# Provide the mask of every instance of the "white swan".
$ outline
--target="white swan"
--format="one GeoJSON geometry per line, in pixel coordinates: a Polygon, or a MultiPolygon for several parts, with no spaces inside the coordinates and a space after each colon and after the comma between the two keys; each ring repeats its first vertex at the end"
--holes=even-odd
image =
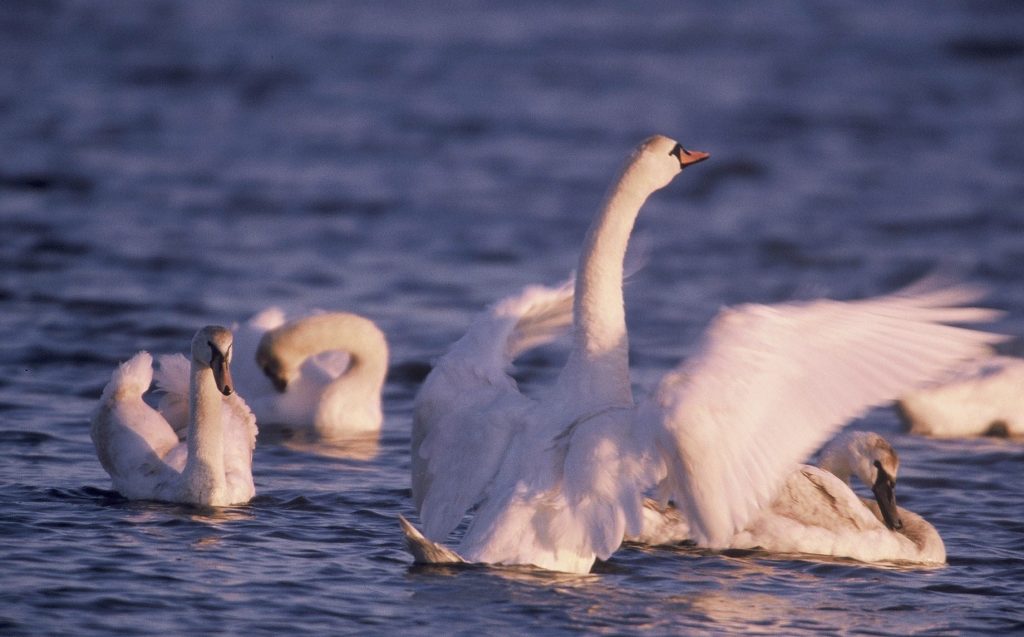
{"type": "Polygon", "coordinates": [[[939,437],[961,437],[987,435],[1024,436],[1024,359],[1005,356],[996,356],[972,361],[958,370],[957,375],[946,381],[903,395],[896,406],[910,433],[939,437]]]}
{"type": "Polygon", "coordinates": [[[829,301],[771,306],[750,305],[723,312],[710,326],[699,354],[666,376],[649,400],[634,405],[630,379],[622,286],[623,259],[634,221],[647,196],[668,184],[685,167],[708,157],[661,136],[648,139],[634,152],[587,234],[575,280],[572,347],[566,364],[555,384],[537,398],[522,395],[504,371],[523,338],[520,326],[532,324],[536,308],[498,306],[479,321],[434,367],[416,398],[412,450],[412,493],[425,534],[405,524],[407,543],[417,561],[466,561],[496,564],[528,564],[559,571],[588,572],[596,558],[607,559],[627,534],[640,531],[643,492],[658,482],[660,496],[680,505],[699,544],[720,549],[774,498],[789,473],[841,425],[876,404],[887,401],[982,348],[997,336],[942,324],[991,319],[992,313],[981,309],[948,307],[978,298],[973,290],[915,288],[900,294],[848,303],[829,301]],[[438,546],[474,506],[475,515],[455,552],[438,546]]]}
{"type": "Polygon", "coordinates": [[[380,430],[383,420],[381,394],[388,369],[388,346],[383,332],[370,320],[355,314],[340,312],[320,313],[286,321],[284,312],[275,307],[263,311],[236,329],[236,358],[235,377],[238,391],[246,398],[262,428],[281,427],[313,435],[317,438],[336,440],[376,433],[380,430]]]}
{"type": "Polygon", "coordinates": [[[257,430],[254,417],[242,399],[233,393],[229,366],[232,354],[232,336],[230,330],[217,326],[207,326],[198,331],[192,341],[190,363],[181,356],[162,358],[158,381],[179,389],[183,382],[188,384],[189,405],[186,441],[181,443],[168,420],[142,400],[153,378],[152,357],[143,350],[114,370],[92,419],[91,434],[101,464],[111,477],[114,489],[127,498],[216,506],[246,503],[253,497],[255,492],[251,468],[257,430]]]}
{"type": "MultiPolygon", "coordinates": [[[[748,526],[729,541],[729,548],[760,549],[775,553],[794,553],[845,557],[864,562],[898,562],[936,565],[946,563],[946,553],[943,541],[934,527],[920,516],[896,505],[894,489],[899,467],[898,455],[884,438],[874,432],[850,431],[840,435],[823,449],[817,466],[803,465],[789,475],[772,503],[756,516],[748,526]],[[850,487],[849,480],[853,474],[873,490],[875,500],[860,499],[850,487]]],[[[663,507],[649,501],[645,505],[644,527],[638,537],[627,537],[627,541],[648,544],[673,544],[689,539],[689,529],[680,512],[671,506],[663,507]]]]}

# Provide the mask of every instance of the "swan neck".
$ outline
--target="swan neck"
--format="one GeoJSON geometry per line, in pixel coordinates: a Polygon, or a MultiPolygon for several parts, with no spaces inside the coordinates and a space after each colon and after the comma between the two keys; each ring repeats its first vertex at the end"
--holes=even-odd
{"type": "Polygon", "coordinates": [[[613,403],[632,402],[628,368],[628,335],[625,317],[623,290],[623,266],[630,236],[641,207],[652,191],[639,183],[634,172],[627,168],[606,198],[604,204],[588,231],[580,257],[575,285],[574,308],[575,341],[571,358],[601,369],[601,376],[615,380],[616,387],[603,387],[599,390],[613,403]]]}
{"type": "Polygon", "coordinates": [[[344,313],[329,313],[304,318],[287,324],[273,331],[269,338],[269,347],[291,367],[298,368],[308,358],[327,351],[346,351],[350,357],[349,367],[339,380],[343,378],[350,382],[363,382],[376,387],[382,386],[387,373],[388,349],[385,336],[373,322],[360,316],[344,313]]]}
{"type": "Polygon", "coordinates": [[[184,471],[187,484],[194,490],[208,491],[214,493],[225,488],[224,453],[223,427],[221,421],[222,400],[214,379],[213,371],[208,367],[193,361],[191,370],[190,387],[190,418],[188,430],[188,457],[184,471]]]}
{"type": "Polygon", "coordinates": [[[854,471],[851,465],[851,452],[846,447],[829,446],[824,451],[818,464],[820,468],[831,473],[848,485],[854,471]]]}

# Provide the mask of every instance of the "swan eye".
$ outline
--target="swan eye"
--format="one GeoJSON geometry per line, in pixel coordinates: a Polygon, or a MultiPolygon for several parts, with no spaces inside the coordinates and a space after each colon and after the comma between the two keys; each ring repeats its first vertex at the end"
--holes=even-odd
{"type": "Polygon", "coordinates": [[[677,143],[674,147],[669,153],[670,156],[674,156],[682,163],[682,154],[690,155],[681,144],[677,143]]]}
{"type": "MultiPolygon", "coordinates": [[[[207,341],[211,351],[211,360],[215,360],[219,357],[225,360],[229,360],[229,356],[222,353],[218,346],[211,341],[207,341]]],[[[229,350],[230,353],[230,347],[229,350]]]]}

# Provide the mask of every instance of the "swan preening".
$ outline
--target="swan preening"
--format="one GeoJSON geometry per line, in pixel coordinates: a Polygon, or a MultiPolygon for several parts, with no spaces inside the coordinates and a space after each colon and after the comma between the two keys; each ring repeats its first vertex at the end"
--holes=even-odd
{"type": "Polygon", "coordinates": [[[775,500],[793,470],[844,424],[873,406],[893,399],[1000,339],[994,335],[946,324],[991,320],[992,311],[960,306],[979,299],[977,290],[922,284],[891,295],[849,302],[823,300],[775,305],[746,305],[723,311],[710,325],[696,354],[665,377],[651,395],[636,404],[631,387],[622,284],[623,260],[635,219],[648,196],[671,182],[683,169],[708,157],[659,135],[642,143],[629,159],[592,224],[583,245],[573,291],[534,288],[495,305],[482,315],[432,370],[416,398],[412,442],[412,493],[424,534],[405,524],[408,547],[418,561],[464,561],[494,564],[528,564],[559,571],[588,572],[596,558],[607,559],[628,535],[639,534],[644,516],[644,495],[654,489],[662,503],[674,501],[687,522],[692,540],[708,548],[723,549],[775,500]],[[518,352],[554,337],[567,322],[571,296],[573,337],[568,359],[556,381],[533,397],[521,394],[506,370],[518,352]],[[474,515],[455,551],[439,545],[471,509],[474,515]]]}
{"type": "Polygon", "coordinates": [[[987,435],[1024,436],[1024,359],[1005,356],[976,359],[958,369],[955,375],[946,381],[913,391],[901,397],[898,403],[898,410],[911,433],[942,437],[961,437],[987,435]]]}
{"type": "Polygon", "coordinates": [[[356,314],[341,312],[325,312],[288,320],[281,309],[273,307],[258,314],[242,325],[236,327],[236,380],[238,389],[248,402],[262,428],[279,427],[325,439],[338,439],[376,433],[382,425],[381,394],[388,368],[388,347],[384,334],[372,321],[356,314]]]}
{"type": "MultiPolygon", "coordinates": [[[[898,455],[884,438],[874,432],[848,431],[836,437],[822,450],[818,466],[802,465],[790,473],[772,503],[755,516],[748,526],[729,540],[728,548],[764,550],[775,553],[792,553],[844,557],[866,562],[897,562],[935,565],[946,563],[945,545],[935,528],[920,516],[896,505],[894,489],[899,467],[898,455]],[[852,475],[873,490],[874,501],[858,497],[849,484],[852,475]]],[[[684,517],[677,509],[646,500],[642,532],[626,539],[631,542],[654,545],[679,543],[690,538],[689,528],[684,517]]]]}
{"type": "Polygon", "coordinates": [[[114,370],[92,419],[91,435],[101,464],[111,477],[114,489],[126,498],[215,506],[246,503],[255,495],[252,473],[252,458],[257,431],[255,420],[245,403],[233,390],[230,372],[232,353],[232,333],[224,327],[208,326],[199,330],[192,340],[190,361],[181,356],[162,358],[157,384],[188,396],[187,410],[172,410],[169,416],[185,433],[183,443],[168,418],[148,405],[142,398],[153,380],[152,356],[143,350],[114,370]]]}

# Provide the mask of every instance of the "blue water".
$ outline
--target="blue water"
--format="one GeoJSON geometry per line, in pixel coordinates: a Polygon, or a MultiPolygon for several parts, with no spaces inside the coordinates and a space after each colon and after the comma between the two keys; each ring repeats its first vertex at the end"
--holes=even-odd
{"type": "MultiPolygon", "coordinates": [[[[879,410],[854,426],[883,432],[901,452],[900,501],[933,522],[947,542],[949,566],[923,570],[870,567],[840,560],[800,561],[781,556],[625,548],[585,577],[518,569],[411,567],[395,518],[412,514],[408,493],[410,402],[427,367],[486,304],[526,283],[560,281],[573,266],[583,232],[620,160],[643,136],[660,131],[713,156],[648,202],[635,235],[648,264],[626,289],[635,380],[647,387],[686,354],[720,305],[831,295],[842,299],[885,292],[935,268],[992,288],[988,303],[1008,312],[996,329],[1024,335],[1024,5],[1011,2],[599,2],[79,2],[15,0],[0,4],[0,587],[0,634],[367,634],[771,633],[814,634],[1005,633],[1024,630],[1024,446],[1016,440],[937,441],[906,436],[891,410],[879,410]],[[136,351],[182,352],[198,325],[238,321],[270,304],[352,310],[375,319],[389,335],[393,356],[380,449],[372,459],[263,442],[254,455],[258,496],[250,505],[215,512],[117,499],[90,445],[87,419],[112,368],[136,351]]],[[[562,351],[530,354],[517,372],[528,389],[552,380],[562,351]]]]}

